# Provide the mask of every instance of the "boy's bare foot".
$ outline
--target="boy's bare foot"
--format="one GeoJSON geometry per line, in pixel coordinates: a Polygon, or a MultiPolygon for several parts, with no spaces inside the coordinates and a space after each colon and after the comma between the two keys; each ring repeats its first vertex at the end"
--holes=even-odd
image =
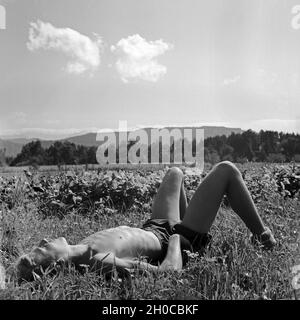
{"type": "Polygon", "coordinates": [[[277,243],[271,231],[268,227],[266,227],[264,232],[259,235],[253,234],[251,237],[251,242],[255,245],[263,246],[262,247],[263,249],[268,250],[272,249],[277,243]]]}
{"type": "Polygon", "coordinates": [[[183,266],[181,250],[180,243],[180,236],[179,234],[175,234],[171,236],[170,235],[167,253],[165,258],[161,265],[159,267],[159,271],[174,270],[178,271],[182,270],[182,266],[183,266]]]}

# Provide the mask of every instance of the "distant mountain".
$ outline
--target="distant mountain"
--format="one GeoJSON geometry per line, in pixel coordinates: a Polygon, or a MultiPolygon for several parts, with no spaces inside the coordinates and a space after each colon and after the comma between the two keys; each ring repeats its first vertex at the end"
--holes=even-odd
{"type": "MultiPolygon", "coordinates": [[[[243,131],[242,129],[238,128],[233,128],[213,126],[203,126],[197,127],[187,126],[185,127],[163,127],[166,129],[170,131],[176,128],[180,129],[180,130],[183,135],[183,130],[186,129],[204,129],[204,137],[205,139],[209,137],[219,136],[223,135],[228,136],[232,134],[230,133],[242,133],[243,131]]],[[[63,140],[65,141],[69,141],[75,144],[89,146],[96,146],[100,144],[96,141],[96,139],[97,133],[89,133],[84,135],[76,136],[66,139],[63,140]]],[[[150,136],[152,127],[147,127],[143,128],[140,128],[146,131],[148,136],[150,136]]],[[[116,135],[118,135],[118,131],[116,129],[116,135]]],[[[133,132],[141,129],[137,129],[132,131],[133,132]]],[[[162,128],[157,128],[160,129],[162,128]]]]}
{"type": "Polygon", "coordinates": [[[204,130],[204,134],[205,138],[225,135],[226,137],[231,135],[232,133],[239,134],[240,134],[244,131],[240,128],[232,128],[217,126],[203,126],[199,128],[205,129],[204,130]]]}
{"type": "MultiPolygon", "coordinates": [[[[184,126],[180,127],[163,127],[171,131],[171,130],[176,128],[180,129],[182,135],[184,129],[204,129],[204,138],[205,138],[223,135],[228,136],[232,133],[241,133],[244,131],[239,128],[232,128],[217,126],[201,126],[197,127],[191,126],[184,126]]],[[[98,146],[99,142],[96,141],[97,133],[89,133],[57,140],[44,140],[40,139],[42,144],[43,148],[48,148],[56,141],[68,141],[77,145],[83,145],[88,147],[93,146],[98,146]]],[[[6,156],[11,156],[15,157],[19,153],[20,153],[23,146],[24,145],[32,141],[39,140],[36,138],[29,139],[25,138],[13,138],[9,139],[0,139],[0,149],[6,149],[6,156]]],[[[151,132],[152,127],[146,127],[144,128],[136,129],[131,131],[136,131],[142,129],[146,131],[149,137],[151,132]]],[[[116,135],[118,135],[118,131],[115,129],[116,135]]],[[[161,127],[157,129],[162,129],[161,127]]]]}
{"type": "Polygon", "coordinates": [[[20,153],[23,146],[23,144],[11,141],[10,140],[6,140],[0,139],[0,150],[4,150],[5,148],[5,156],[14,157],[19,153],[20,153]]]}
{"type": "Polygon", "coordinates": [[[90,147],[91,146],[96,146],[100,144],[96,141],[96,139],[97,133],[88,133],[81,135],[72,137],[65,139],[59,140],[62,141],[68,141],[77,145],[82,145],[90,147]]]}
{"type": "Polygon", "coordinates": [[[24,145],[32,141],[39,140],[36,138],[29,139],[27,138],[5,138],[2,140],[4,140],[14,143],[24,145]]]}

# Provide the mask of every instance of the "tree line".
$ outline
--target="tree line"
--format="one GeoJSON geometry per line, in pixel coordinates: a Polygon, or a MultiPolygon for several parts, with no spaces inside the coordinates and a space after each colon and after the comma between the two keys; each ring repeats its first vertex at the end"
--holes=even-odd
{"type": "MultiPolygon", "coordinates": [[[[218,136],[206,138],[204,142],[204,161],[213,164],[225,160],[236,162],[245,162],[249,161],[258,162],[281,162],[300,161],[300,134],[285,133],[274,131],[265,131],[261,130],[259,133],[249,130],[238,134],[233,133],[229,136],[218,136]]],[[[5,157],[3,150],[0,153],[0,165],[5,162],[11,166],[39,165],[88,164],[97,164],[96,156],[97,146],[93,146],[89,147],[81,145],[77,145],[68,141],[57,141],[47,149],[42,147],[41,141],[37,140],[24,145],[20,153],[15,157],[5,157]]],[[[174,148],[171,144],[171,159],[174,148]]],[[[195,139],[193,142],[195,150],[195,139]]]]}
{"type": "Polygon", "coordinates": [[[43,148],[42,144],[40,140],[36,140],[29,143],[23,146],[21,151],[16,157],[12,158],[6,158],[7,164],[11,166],[41,165],[45,165],[84,164],[92,164],[96,163],[96,153],[97,147],[95,146],[88,147],[81,145],[77,145],[73,143],[66,141],[57,141],[52,145],[48,148],[43,148]]]}
{"type": "Polygon", "coordinates": [[[286,133],[274,131],[265,131],[261,130],[259,133],[249,130],[239,134],[232,133],[229,137],[219,136],[211,138],[207,138],[205,141],[205,151],[207,160],[211,159],[212,163],[222,160],[227,160],[237,162],[244,162],[248,161],[259,162],[288,162],[293,161],[300,162],[300,134],[286,133]]]}

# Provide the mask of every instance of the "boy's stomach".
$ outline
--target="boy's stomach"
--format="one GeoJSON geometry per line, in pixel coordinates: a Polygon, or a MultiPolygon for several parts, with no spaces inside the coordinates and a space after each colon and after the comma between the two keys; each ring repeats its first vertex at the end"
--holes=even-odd
{"type": "Polygon", "coordinates": [[[161,253],[161,245],[157,237],[150,231],[146,231],[142,229],[125,226],[119,226],[119,227],[103,230],[96,233],[84,239],[81,243],[89,245],[93,251],[93,254],[102,253],[107,253],[111,252],[120,258],[134,258],[145,257],[149,260],[157,260],[161,253]]]}

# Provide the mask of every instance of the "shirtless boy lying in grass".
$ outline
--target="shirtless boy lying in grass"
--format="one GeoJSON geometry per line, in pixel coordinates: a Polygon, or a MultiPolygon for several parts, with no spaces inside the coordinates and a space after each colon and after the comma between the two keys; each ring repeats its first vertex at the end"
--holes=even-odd
{"type": "Polygon", "coordinates": [[[40,244],[29,253],[20,257],[17,263],[18,278],[28,280],[32,279],[33,271],[37,272],[41,267],[46,268],[53,263],[59,261],[72,262],[75,266],[88,265],[93,270],[98,270],[104,273],[109,273],[114,268],[120,271],[129,271],[136,268],[146,269],[152,271],[181,270],[184,263],[183,259],[185,250],[202,253],[209,242],[211,238],[209,231],[217,213],[224,195],[226,194],[232,208],[240,217],[252,233],[252,241],[259,244],[266,249],[272,249],[276,242],[269,228],[265,227],[259,215],[249,192],[238,169],[231,162],[225,161],[216,165],[199,185],[189,204],[187,202],[183,184],[184,174],[179,168],[174,167],[168,170],[161,184],[152,206],[152,217],[140,228],[124,226],[99,231],[84,239],[78,245],[69,245],[66,239],[62,237],[50,242],[44,239],[40,244]],[[147,262],[141,262],[139,256],[147,257],[147,262]]]}

